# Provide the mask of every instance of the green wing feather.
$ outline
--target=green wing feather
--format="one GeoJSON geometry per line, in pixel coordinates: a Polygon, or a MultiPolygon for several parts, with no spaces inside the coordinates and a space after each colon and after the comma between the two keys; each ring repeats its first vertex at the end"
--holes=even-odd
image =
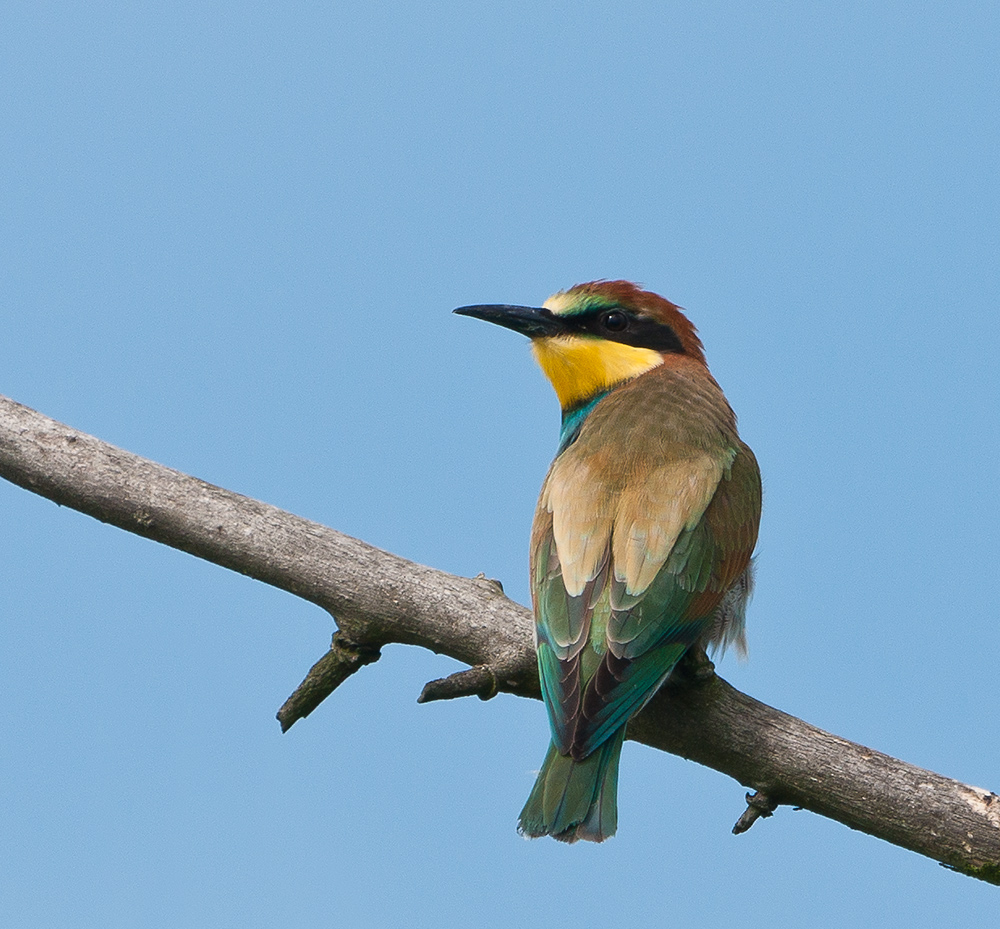
{"type": "Polygon", "coordinates": [[[688,616],[688,610],[693,601],[712,584],[712,570],[717,550],[711,531],[704,518],[694,529],[682,534],[664,565],[641,597],[626,596],[621,581],[612,581],[606,636],[608,648],[596,673],[584,686],[580,706],[582,718],[576,729],[573,754],[583,756],[589,754],[640,709],[649,700],[685,653],[701,636],[710,616],[688,616]]]}

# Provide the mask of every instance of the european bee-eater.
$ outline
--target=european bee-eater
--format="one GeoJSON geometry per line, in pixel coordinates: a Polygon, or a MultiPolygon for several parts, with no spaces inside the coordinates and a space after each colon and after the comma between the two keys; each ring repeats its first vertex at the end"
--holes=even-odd
{"type": "Polygon", "coordinates": [[[618,764],[627,723],[647,703],[692,645],[745,645],[743,628],[761,507],[761,478],[754,455],[738,436],[735,415],[710,372],[694,326],[673,303],[626,281],[599,281],[575,286],[550,298],[540,307],[481,305],[461,307],[454,312],[490,321],[529,336],[536,359],[553,385],[563,410],[559,448],[541,489],[531,537],[531,583],[540,679],[553,740],[518,823],[525,837],[550,835],[561,841],[602,841],[616,832],[618,764]]]}

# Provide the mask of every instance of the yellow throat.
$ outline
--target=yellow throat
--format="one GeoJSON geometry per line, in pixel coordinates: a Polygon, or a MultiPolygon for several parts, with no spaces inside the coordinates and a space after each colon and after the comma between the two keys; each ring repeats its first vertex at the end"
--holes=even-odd
{"type": "Polygon", "coordinates": [[[595,337],[574,335],[536,338],[532,342],[532,349],[536,359],[553,386],[563,409],[569,409],[623,382],[639,375],[663,363],[662,353],[652,349],[635,347],[595,337]]]}

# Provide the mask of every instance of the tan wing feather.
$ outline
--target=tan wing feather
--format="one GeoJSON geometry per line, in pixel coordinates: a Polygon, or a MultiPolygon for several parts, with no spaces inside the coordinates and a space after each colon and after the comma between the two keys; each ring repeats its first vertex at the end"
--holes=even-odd
{"type": "Polygon", "coordinates": [[[696,526],[712,499],[727,464],[717,456],[700,455],[669,462],[655,469],[641,482],[632,481],[624,488],[619,500],[613,528],[612,553],[616,579],[625,583],[627,594],[636,595],[645,591],[661,569],[682,531],[696,526]]]}
{"type": "Polygon", "coordinates": [[[552,515],[552,529],[566,590],[570,596],[579,596],[589,582],[595,578],[603,565],[608,547],[614,517],[615,483],[603,480],[587,462],[573,455],[563,455],[555,462],[543,489],[540,505],[552,515]]]}

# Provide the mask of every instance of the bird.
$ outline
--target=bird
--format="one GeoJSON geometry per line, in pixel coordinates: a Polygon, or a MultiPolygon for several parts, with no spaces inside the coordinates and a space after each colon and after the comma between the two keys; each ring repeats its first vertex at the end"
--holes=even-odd
{"type": "Polygon", "coordinates": [[[528,336],[537,362],[555,390],[563,414],[557,452],[542,485],[530,537],[530,574],[538,670],[552,742],[517,825],[522,836],[600,842],[616,833],[619,760],[628,723],[655,694],[689,649],[735,647],[745,654],[745,611],[753,586],[753,558],[761,512],[761,477],[754,454],[738,435],[735,413],[709,370],[696,329],[677,305],[626,280],[599,280],[573,286],[548,298],[540,307],[490,304],[459,307],[453,312],[493,323],[528,336]]]}

